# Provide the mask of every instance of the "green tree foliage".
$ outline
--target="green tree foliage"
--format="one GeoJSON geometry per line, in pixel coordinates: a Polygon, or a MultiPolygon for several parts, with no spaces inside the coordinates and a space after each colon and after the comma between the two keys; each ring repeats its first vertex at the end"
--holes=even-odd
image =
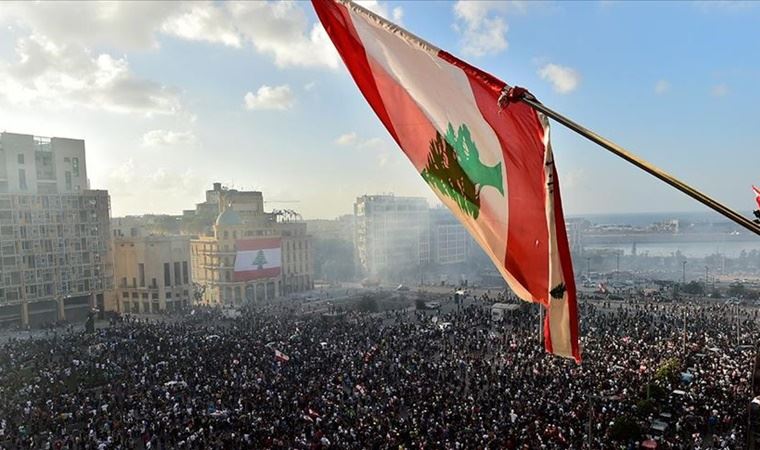
{"type": "Polygon", "coordinates": [[[691,281],[683,286],[682,287],[681,291],[688,294],[697,295],[703,295],[705,292],[703,284],[696,281],[691,281]]]}
{"type": "Polygon", "coordinates": [[[638,440],[641,435],[641,430],[637,421],[633,418],[627,415],[623,415],[616,418],[613,423],[610,432],[613,439],[620,441],[638,440]]]}
{"type": "Polygon", "coordinates": [[[268,262],[264,254],[263,250],[259,250],[256,255],[255,259],[253,260],[253,264],[256,265],[258,270],[262,270],[264,265],[268,262]]]}
{"type": "Polygon", "coordinates": [[[655,378],[659,381],[664,381],[673,380],[680,372],[681,363],[679,359],[674,357],[666,360],[658,367],[655,373],[655,378]]]}
{"type": "Polygon", "coordinates": [[[361,299],[357,304],[357,310],[361,312],[370,313],[374,313],[379,311],[379,305],[377,301],[374,297],[365,295],[361,299]]]}
{"type": "Polygon", "coordinates": [[[739,297],[743,297],[745,296],[747,292],[745,286],[740,282],[735,282],[730,285],[728,291],[728,295],[730,296],[739,297]]]}
{"type": "Polygon", "coordinates": [[[501,171],[501,162],[494,166],[487,166],[480,161],[479,152],[466,125],[461,125],[456,132],[450,123],[444,138],[438,131],[430,143],[426,168],[421,173],[424,180],[442,194],[454,200],[461,211],[477,220],[480,209],[480,193],[483,187],[490,186],[496,188],[503,196],[503,181],[501,171]]]}

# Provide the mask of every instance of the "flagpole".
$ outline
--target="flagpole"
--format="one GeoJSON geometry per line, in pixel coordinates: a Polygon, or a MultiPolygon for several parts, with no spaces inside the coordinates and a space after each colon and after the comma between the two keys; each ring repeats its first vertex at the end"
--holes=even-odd
{"type": "Polygon", "coordinates": [[[674,177],[668,173],[613,142],[599,135],[531,98],[523,96],[520,100],[570,129],[657,178],[705,205],[752,232],[760,236],[760,225],[756,223],[674,177]]]}

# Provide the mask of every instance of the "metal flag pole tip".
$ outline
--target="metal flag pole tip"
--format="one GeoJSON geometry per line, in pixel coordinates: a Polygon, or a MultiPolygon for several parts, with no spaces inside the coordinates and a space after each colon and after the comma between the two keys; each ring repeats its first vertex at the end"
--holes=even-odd
{"type": "Polygon", "coordinates": [[[647,161],[635,155],[621,146],[601,136],[542,104],[531,94],[525,89],[517,86],[513,87],[506,85],[498,101],[501,109],[505,108],[511,103],[521,101],[577,133],[637,167],[641,169],[703,204],[750,231],[760,236],[760,224],[742,215],[678,179],[647,161]]]}

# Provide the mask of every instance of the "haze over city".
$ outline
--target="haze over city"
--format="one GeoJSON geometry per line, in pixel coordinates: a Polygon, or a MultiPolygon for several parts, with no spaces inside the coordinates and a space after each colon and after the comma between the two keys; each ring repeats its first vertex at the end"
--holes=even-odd
{"type": "MultiPolygon", "coordinates": [[[[239,189],[264,191],[271,200],[297,200],[296,209],[306,218],[330,218],[350,212],[356,195],[385,192],[426,197],[432,205],[438,201],[381,126],[355,86],[307,2],[80,3],[76,9],[61,2],[5,4],[0,11],[0,128],[12,132],[85,139],[91,187],[109,190],[113,215],[180,212],[203,200],[203,192],[214,180],[239,189]]],[[[752,207],[750,185],[758,180],[756,157],[760,143],[755,110],[760,94],[755,87],[760,71],[759,29],[760,9],[754,3],[654,3],[645,9],[629,3],[603,2],[359,2],[406,27],[508,82],[529,88],[541,101],[627,147],[742,212],[752,207]]],[[[554,124],[552,134],[567,214],[667,211],[705,211],[700,205],[554,124]]]]}

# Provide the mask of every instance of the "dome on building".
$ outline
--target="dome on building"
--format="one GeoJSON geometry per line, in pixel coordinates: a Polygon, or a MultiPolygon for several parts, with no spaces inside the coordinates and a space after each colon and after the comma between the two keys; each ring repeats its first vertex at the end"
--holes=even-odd
{"type": "Polygon", "coordinates": [[[217,217],[216,222],[215,221],[216,226],[234,226],[241,225],[243,222],[241,216],[234,210],[230,206],[217,217]]]}

